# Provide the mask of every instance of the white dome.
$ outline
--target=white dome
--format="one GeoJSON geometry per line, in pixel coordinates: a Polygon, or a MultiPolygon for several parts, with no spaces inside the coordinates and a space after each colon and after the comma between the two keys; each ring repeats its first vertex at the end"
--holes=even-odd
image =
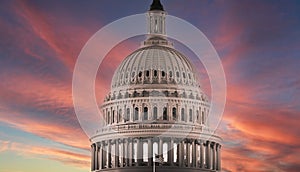
{"type": "Polygon", "coordinates": [[[143,85],[143,87],[147,87],[147,84],[153,88],[153,84],[166,84],[181,87],[181,86],[198,87],[198,82],[193,71],[193,67],[187,58],[176,50],[170,47],[157,45],[153,45],[138,49],[127,57],[123,61],[115,72],[113,77],[111,86],[113,91],[117,90],[121,87],[126,86],[135,87],[133,86],[143,85]]]}

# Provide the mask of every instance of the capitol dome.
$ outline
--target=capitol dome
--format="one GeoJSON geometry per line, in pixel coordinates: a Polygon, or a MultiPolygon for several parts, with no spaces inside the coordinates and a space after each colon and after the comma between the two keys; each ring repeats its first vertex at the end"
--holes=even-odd
{"type": "Polygon", "coordinates": [[[148,13],[149,33],[146,40],[142,43],[141,47],[125,58],[118,67],[113,76],[111,84],[111,89],[105,98],[104,102],[100,105],[100,109],[105,120],[105,127],[98,130],[95,135],[90,138],[92,143],[91,148],[91,170],[97,172],[105,171],[120,172],[126,172],[153,171],[151,170],[180,172],[185,171],[221,171],[220,144],[221,138],[216,135],[211,135],[208,119],[210,104],[206,95],[201,89],[192,64],[186,56],[174,49],[173,45],[167,38],[165,31],[165,19],[166,13],[159,0],[154,0],[148,13]]]}

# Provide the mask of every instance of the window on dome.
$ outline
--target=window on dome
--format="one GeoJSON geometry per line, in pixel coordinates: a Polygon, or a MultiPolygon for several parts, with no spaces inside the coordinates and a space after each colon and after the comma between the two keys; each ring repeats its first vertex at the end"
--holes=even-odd
{"type": "Polygon", "coordinates": [[[181,121],[185,121],[185,114],[184,110],[186,109],[182,108],[181,111],[181,121]]]}
{"type": "Polygon", "coordinates": [[[189,72],[188,75],[189,79],[191,79],[191,76],[189,72]]]}
{"type": "Polygon", "coordinates": [[[186,76],[184,72],[183,73],[183,78],[186,78],[186,76]]]}
{"type": "Polygon", "coordinates": [[[136,107],[134,113],[134,121],[139,120],[139,108],[136,107]]]}
{"type": "Polygon", "coordinates": [[[125,122],[126,122],[130,120],[130,110],[131,109],[127,108],[126,113],[125,120],[124,118],[125,122]]]}
{"type": "Polygon", "coordinates": [[[162,77],[165,77],[165,73],[166,72],[162,71],[162,77]]]}
{"type": "Polygon", "coordinates": [[[142,77],[142,72],[139,72],[139,75],[137,76],[142,77]]]}
{"type": "Polygon", "coordinates": [[[158,112],[157,107],[154,107],[153,110],[153,120],[157,120],[157,114],[158,112]]]}
{"type": "Polygon", "coordinates": [[[200,118],[199,115],[200,117],[199,110],[196,111],[197,117],[197,122],[199,123],[200,118]]]}
{"type": "Polygon", "coordinates": [[[189,121],[192,122],[193,118],[193,113],[191,108],[189,111],[189,121]]]}
{"type": "Polygon", "coordinates": [[[179,72],[177,71],[176,73],[176,77],[179,77],[179,72]]]}
{"type": "Polygon", "coordinates": [[[110,120],[111,116],[110,118],[110,112],[108,110],[107,115],[107,124],[110,124],[110,120]]]}
{"type": "Polygon", "coordinates": [[[176,109],[175,106],[172,110],[172,114],[173,120],[177,120],[177,116],[176,109]]]}
{"type": "Polygon", "coordinates": [[[163,120],[168,120],[167,108],[165,106],[163,109],[163,120]]]}
{"type": "Polygon", "coordinates": [[[202,113],[202,119],[201,124],[204,124],[205,119],[204,112],[203,110],[202,113]]]}
{"type": "Polygon", "coordinates": [[[115,121],[115,110],[113,110],[112,113],[112,123],[116,122],[115,121]]]}
{"type": "Polygon", "coordinates": [[[143,120],[148,120],[148,108],[146,107],[144,107],[144,116],[143,120]]]}
{"type": "Polygon", "coordinates": [[[146,77],[149,77],[150,75],[150,71],[148,69],[146,72],[146,77]]]}
{"type": "Polygon", "coordinates": [[[157,77],[158,73],[157,74],[157,70],[154,70],[154,77],[157,77]]]}
{"type": "Polygon", "coordinates": [[[118,120],[117,122],[121,122],[122,120],[122,109],[119,109],[118,120]]]}

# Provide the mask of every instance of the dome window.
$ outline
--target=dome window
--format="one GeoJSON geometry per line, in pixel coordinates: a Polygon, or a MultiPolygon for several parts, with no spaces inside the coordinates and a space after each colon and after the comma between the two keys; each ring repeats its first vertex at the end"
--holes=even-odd
{"type": "Polygon", "coordinates": [[[137,106],[134,111],[134,121],[140,120],[139,119],[139,108],[137,106]]]}
{"type": "Polygon", "coordinates": [[[157,74],[157,70],[154,70],[154,77],[157,77],[158,73],[157,74]]]}
{"type": "Polygon", "coordinates": [[[148,120],[148,107],[144,107],[144,116],[143,120],[148,120]]]}
{"type": "Polygon", "coordinates": [[[180,75],[178,71],[176,73],[176,77],[178,77],[178,79],[180,75]]]}
{"type": "Polygon", "coordinates": [[[183,107],[181,110],[181,121],[185,121],[185,111],[184,113],[185,109],[183,107]]]}
{"type": "Polygon", "coordinates": [[[165,106],[163,109],[163,120],[168,120],[167,108],[165,106]]]}
{"type": "Polygon", "coordinates": [[[185,73],[183,71],[183,77],[185,80],[186,76],[185,73]]]}
{"type": "Polygon", "coordinates": [[[127,108],[126,113],[125,120],[124,118],[125,122],[126,122],[130,120],[130,110],[131,109],[127,108]]]}
{"type": "Polygon", "coordinates": [[[172,78],[172,71],[169,71],[169,77],[172,78]]]}
{"type": "Polygon", "coordinates": [[[122,121],[122,109],[120,109],[119,111],[118,118],[118,122],[117,120],[118,123],[122,121]]]}
{"type": "Polygon", "coordinates": [[[162,77],[165,77],[165,73],[166,72],[162,71],[162,77]]]}
{"type": "Polygon", "coordinates": [[[192,122],[193,120],[193,113],[191,108],[189,111],[189,121],[192,122]]]}
{"type": "Polygon", "coordinates": [[[188,73],[188,76],[191,81],[191,75],[192,74],[188,73]]]}
{"type": "Polygon", "coordinates": [[[173,120],[177,120],[177,114],[175,106],[172,110],[172,116],[173,120]]]}
{"type": "Polygon", "coordinates": [[[142,71],[141,73],[140,71],[138,76],[141,78],[142,76],[142,71]]]}
{"type": "Polygon", "coordinates": [[[150,71],[148,69],[146,72],[146,77],[149,77],[150,75],[150,71]]]}
{"type": "Polygon", "coordinates": [[[154,107],[153,110],[153,120],[157,120],[157,111],[158,113],[157,107],[154,107]]]}

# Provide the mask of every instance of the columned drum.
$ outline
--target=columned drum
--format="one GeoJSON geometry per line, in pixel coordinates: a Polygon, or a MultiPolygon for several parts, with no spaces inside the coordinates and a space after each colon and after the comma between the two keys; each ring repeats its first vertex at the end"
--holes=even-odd
{"type": "Polygon", "coordinates": [[[165,19],[166,13],[159,0],[154,0],[148,13],[149,33],[146,40],[142,43],[142,47],[135,51],[127,57],[123,61],[115,72],[111,84],[111,89],[100,108],[105,120],[105,127],[97,131],[95,135],[90,138],[91,142],[91,171],[97,172],[104,171],[128,172],[143,171],[170,171],[174,172],[191,171],[221,171],[221,138],[215,135],[211,135],[208,125],[208,117],[210,105],[208,98],[200,88],[195,72],[191,63],[183,54],[174,49],[173,44],[167,40],[165,29],[165,19]]]}

